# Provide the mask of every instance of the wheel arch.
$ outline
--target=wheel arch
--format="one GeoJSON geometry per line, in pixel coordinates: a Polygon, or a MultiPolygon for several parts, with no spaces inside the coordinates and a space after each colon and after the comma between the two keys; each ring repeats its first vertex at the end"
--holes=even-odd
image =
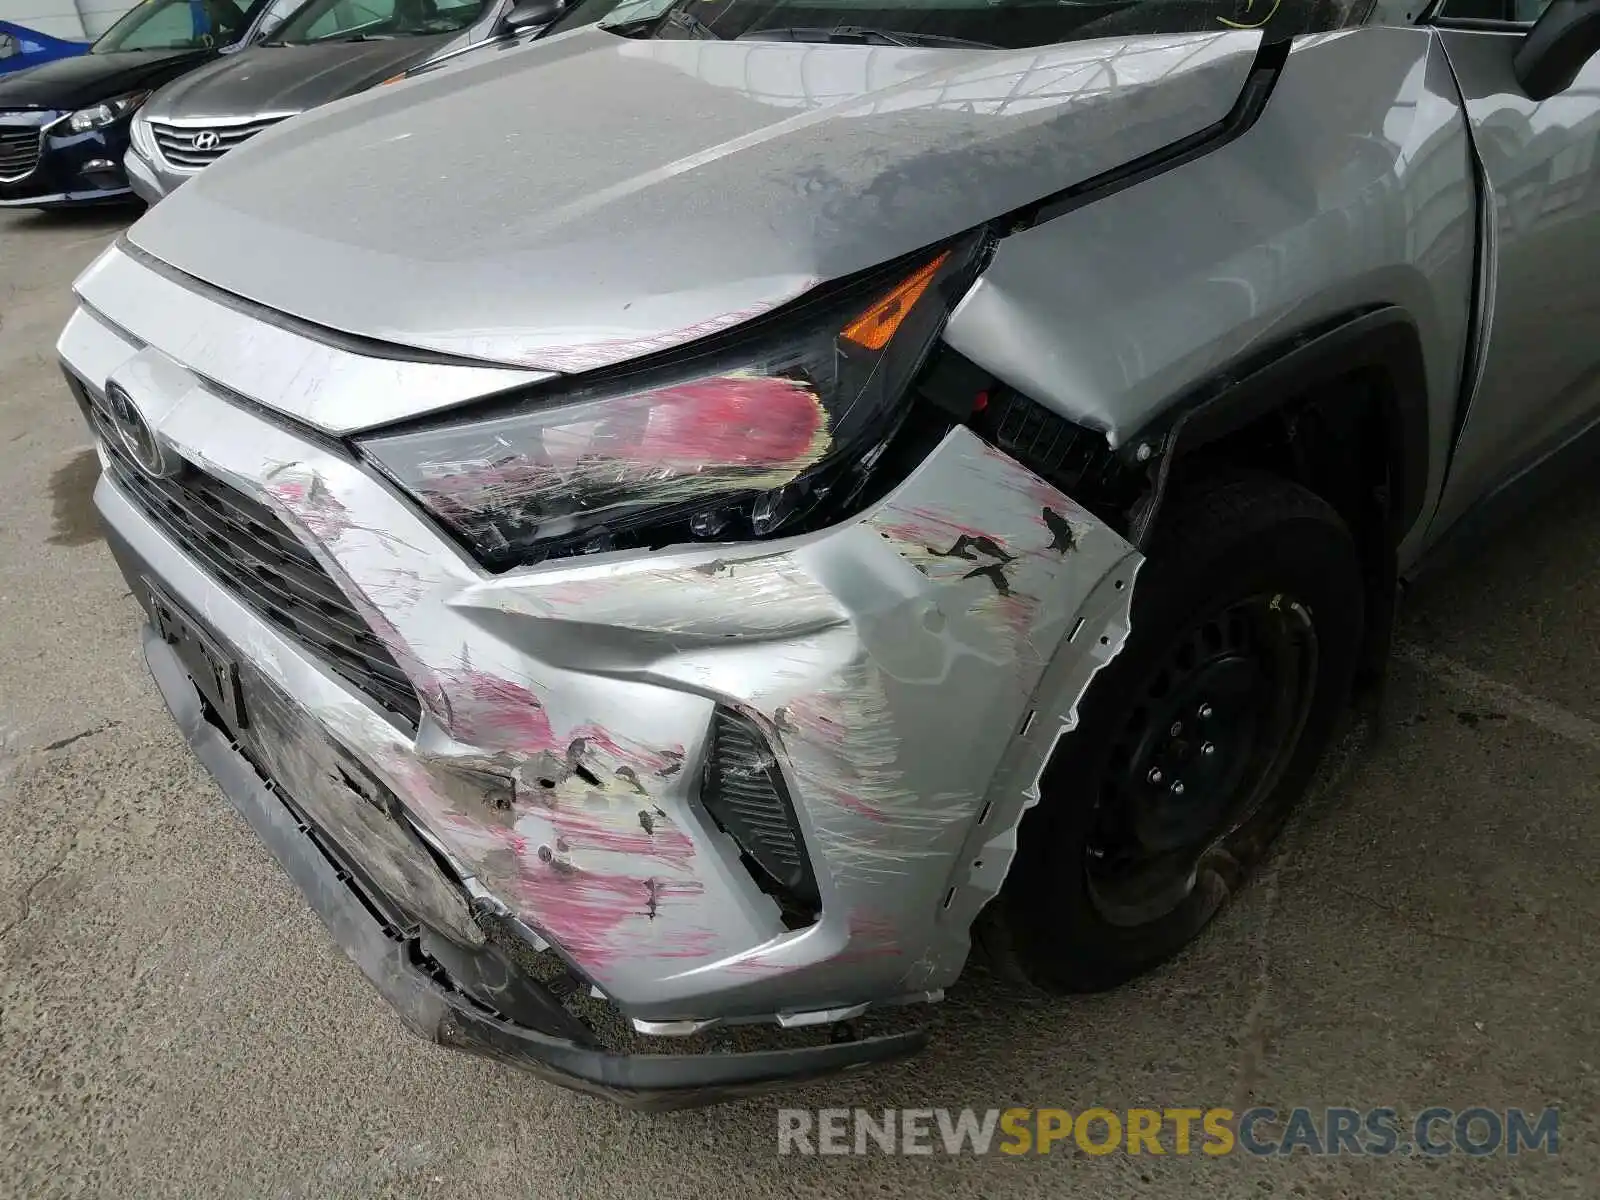
{"type": "Polygon", "coordinates": [[[1179,396],[1125,444],[1126,457],[1150,464],[1150,487],[1130,516],[1130,539],[1143,550],[1167,502],[1186,477],[1223,467],[1250,466],[1294,479],[1332,504],[1356,536],[1366,577],[1369,626],[1363,649],[1363,679],[1380,678],[1387,655],[1398,580],[1398,555],[1401,542],[1426,518],[1430,472],[1429,392],[1422,336],[1414,319],[1399,305],[1383,305],[1353,310],[1282,340],[1219,372],[1179,396]]]}
{"type": "Polygon", "coordinates": [[[1164,499],[1172,463],[1238,439],[1267,422],[1291,421],[1306,404],[1329,404],[1328,393],[1342,383],[1360,379],[1375,385],[1370,395],[1382,415],[1382,439],[1366,449],[1380,456],[1387,482],[1390,537],[1396,547],[1424,516],[1430,468],[1429,397],[1422,339],[1415,321],[1399,306],[1385,305],[1351,311],[1277,342],[1263,352],[1225,368],[1174,399],[1162,413],[1127,441],[1133,456],[1161,456],[1157,482],[1134,527],[1135,541],[1143,543],[1164,499]]]}

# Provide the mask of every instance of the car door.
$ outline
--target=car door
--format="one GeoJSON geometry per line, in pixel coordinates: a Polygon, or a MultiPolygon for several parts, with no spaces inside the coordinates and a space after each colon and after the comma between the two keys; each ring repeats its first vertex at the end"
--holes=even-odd
{"type": "Polygon", "coordinates": [[[1551,0],[1443,0],[1436,22],[1461,89],[1485,185],[1485,210],[1493,224],[1481,266],[1486,283],[1483,334],[1476,347],[1477,389],[1471,396],[1434,527],[1441,532],[1479,498],[1561,446],[1600,417],[1600,56],[1589,60],[1570,87],[1543,101],[1530,100],[1516,80],[1512,60],[1526,33],[1551,0]]]}

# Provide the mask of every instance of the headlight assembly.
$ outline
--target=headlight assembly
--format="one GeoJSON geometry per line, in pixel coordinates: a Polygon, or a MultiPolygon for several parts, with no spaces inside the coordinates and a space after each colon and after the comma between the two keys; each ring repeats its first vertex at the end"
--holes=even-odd
{"type": "Polygon", "coordinates": [[[735,540],[797,532],[825,517],[840,513],[861,490],[908,409],[907,390],[939,332],[954,300],[970,280],[981,241],[976,236],[827,300],[798,304],[781,331],[596,383],[500,405],[491,411],[361,439],[361,451],[438,519],[488,567],[497,570],[562,555],[706,540],[735,540]]]}
{"type": "Polygon", "coordinates": [[[141,116],[137,116],[130,125],[130,137],[132,145],[139,154],[148,161],[153,162],[157,161],[157,153],[153,133],[147,120],[141,116]]]}
{"type": "Polygon", "coordinates": [[[71,131],[76,134],[107,127],[139,107],[150,93],[146,91],[125,95],[72,113],[68,121],[71,131]]]}

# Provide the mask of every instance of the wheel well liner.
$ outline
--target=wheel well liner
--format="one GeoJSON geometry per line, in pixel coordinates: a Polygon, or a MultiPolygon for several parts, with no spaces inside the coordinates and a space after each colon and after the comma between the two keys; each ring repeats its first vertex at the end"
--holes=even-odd
{"type": "Polygon", "coordinates": [[[1429,470],[1428,382],[1420,335],[1413,319],[1399,306],[1386,305],[1349,313],[1300,333],[1234,365],[1180,396],[1149,428],[1127,441],[1127,453],[1137,456],[1142,447],[1160,447],[1161,455],[1155,487],[1134,523],[1135,543],[1144,546],[1161,504],[1172,461],[1239,432],[1335,380],[1360,374],[1377,375],[1385,384],[1377,392],[1384,416],[1390,533],[1395,546],[1424,514],[1429,470]]]}

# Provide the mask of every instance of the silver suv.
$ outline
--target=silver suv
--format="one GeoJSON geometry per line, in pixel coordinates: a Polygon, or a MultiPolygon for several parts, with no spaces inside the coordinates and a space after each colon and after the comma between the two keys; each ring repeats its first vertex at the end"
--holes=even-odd
{"type": "Polygon", "coordinates": [[[152,211],[83,275],[59,352],[103,451],[97,501],[118,559],[151,618],[144,645],[157,682],[194,749],[371,981],[428,1037],[641,1105],[700,1101],[906,1054],[926,1036],[917,1019],[959,975],[976,940],[1001,971],[1053,990],[1110,988],[1194,939],[1246,875],[1298,799],[1347,699],[1381,680],[1399,579],[1580,454],[1600,412],[1600,3],[1450,0],[1411,23],[1411,0],[1109,0],[1102,2],[656,0],[508,53],[475,57],[263,133],[152,211]]]}

